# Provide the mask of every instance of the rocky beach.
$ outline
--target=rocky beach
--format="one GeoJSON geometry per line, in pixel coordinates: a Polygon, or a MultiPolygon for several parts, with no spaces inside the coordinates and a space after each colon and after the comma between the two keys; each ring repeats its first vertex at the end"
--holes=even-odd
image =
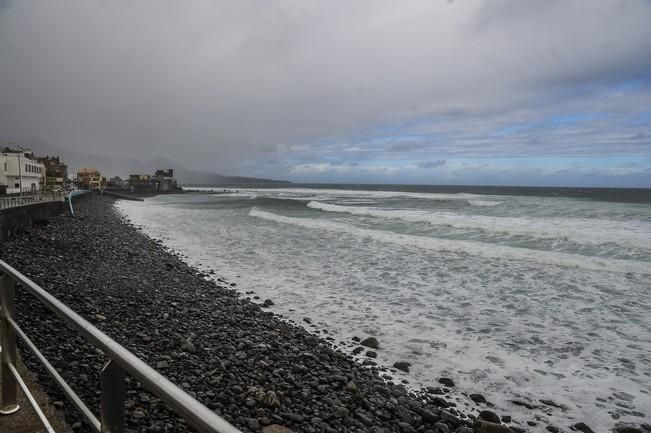
{"type": "MultiPolygon", "coordinates": [[[[392,369],[377,366],[371,356],[361,364],[351,354],[379,350],[383,343],[366,334],[351,342],[335,341],[324,332],[319,336],[264,309],[274,303],[268,299],[262,306],[252,302],[234,284],[186,265],[181,258],[128,223],[112,206],[116,198],[96,196],[77,204],[75,219],[61,214],[3,243],[1,257],[245,433],[274,430],[268,426],[283,426],[295,432],[421,432],[454,433],[527,431],[536,421],[514,421],[506,414],[495,414],[480,393],[469,396],[478,405],[472,414],[458,409],[454,397],[445,398],[455,385],[451,379],[439,378],[439,386],[412,392],[392,376],[392,369]]],[[[83,400],[96,412],[99,406],[99,373],[106,358],[18,287],[16,301],[18,321],[83,400]]],[[[127,379],[127,426],[134,432],[174,432],[193,431],[189,426],[135,380],[127,379]]],[[[76,432],[92,431],[25,347],[20,347],[23,358],[76,432]]],[[[581,422],[572,426],[538,426],[534,431],[600,431],[581,422]]],[[[626,433],[651,431],[651,425],[638,428],[627,427],[626,433]]],[[[395,363],[394,369],[409,371],[407,359],[395,363]]]]}

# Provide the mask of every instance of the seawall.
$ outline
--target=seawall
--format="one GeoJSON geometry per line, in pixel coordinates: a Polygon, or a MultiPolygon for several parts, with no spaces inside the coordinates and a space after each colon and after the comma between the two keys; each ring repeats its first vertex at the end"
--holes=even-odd
{"type": "Polygon", "coordinates": [[[66,212],[66,204],[62,201],[54,201],[3,209],[0,211],[0,241],[4,241],[14,234],[28,229],[39,222],[60,214],[66,212]]]}

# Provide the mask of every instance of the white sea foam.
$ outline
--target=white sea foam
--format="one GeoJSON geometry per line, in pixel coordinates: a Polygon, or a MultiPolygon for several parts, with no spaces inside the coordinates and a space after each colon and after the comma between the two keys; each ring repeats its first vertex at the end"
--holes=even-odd
{"type": "Polygon", "coordinates": [[[646,249],[651,248],[651,223],[644,221],[621,221],[581,218],[556,218],[514,217],[461,214],[449,212],[431,211],[404,209],[386,209],[374,207],[343,206],[335,204],[310,201],[307,206],[311,208],[329,212],[337,212],[358,215],[401,220],[409,222],[420,222],[432,225],[442,225],[465,229],[469,228],[482,230],[488,233],[503,233],[509,235],[520,235],[538,238],[560,238],[586,244],[599,244],[612,243],[635,248],[646,249]]]}
{"type": "Polygon", "coordinates": [[[503,202],[499,201],[476,200],[468,200],[468,203],[474,206],[487,207],[492,207],[497,206],[503,204],[503,202]]]}
{"type": "Polygon", "coordinates": [[[372,239],[379,241],[437,251],[445,251],[497,259],[534,261],[541,263],[563,266],[571,266],[594,270],[603,270],[651,274],[651,263],[628,260],[605,259],[565,253],[544,251],[468,241],[443,239],[403,234],[379,230],[366,229],[343,223],[309,218],[297,218],[280,215],[253,208],[249,211],[250,216],[285,224],[289,224],[312,229],[335,231],[372,239]]]}
{"type": "MultiPolygon", "coordinates": [[[[306,200],[315,200],[326,199],[335,197],[342,198],[360,198],[383,199],[399,198],[420,199],[440,201],[462,201],[479,206],[496,206],[503,202],[486,200],[493,196],[464,193],[420,193],[397,191],[340,190],[336,189],[283,188],[278,189],[266,188],[261,189],[243,188],[227,190],[232,194],[254,194],[258,196],[267,196],[291,199],[306,200]]],[[[217,192],[223,193],[223,189],[211,187],[184,187],[186,191],[217,192]]]]}
{"type": "MultiPolygon", "coordinates": [[[[188,263],[215,269],[218,275],[238,283],[238,288],[275,301],[273,311],[313,329],[301,320],[306,317],[338,341],[350,341],[353,336],[375,335],[380,341],[377,362],[390,367],[396,360],[410,360],[410,374],[392,373],[395,380],[407,379],[412,384],[435,385],[438,376],[452,377],[457,384],[456,400],[460,410],[476,414],[476,407],[464,408],[467,393],[479,392],[495,405],[494,412],[511,416],[530,432],[544,433],[546,425],[566,426],[585,421],[598,433],[610,432],[615,421],[638,423],[651,413],[651,350],[648,287],[649,273],[624,273],[618,261],[551,252],[542,256],[527,248],[502,247],[487,240],[478,243],[471,231],[463,241],[448,242],[424,236],[395,233],[390,230],[412,228],[409,224],[396,224],[392,219],[369,219],[293,206],[281,201],[250,202],[247,197],[238,197],[242,206],[221,206],[225,202],[218,197],[190,195],[162,196],[142,202],[118,202],[118,206],[150,235],[163,239],[166,245],[186,255],[188,263]],[[530,410],[511,404],[515,399],[541,406],[539,399],[550,399],[568,408],[530,410]],[[536,416],[543,416],[534,428],[525,424],[536,416]]],[[[502,198],[505,206],[455,209],[461,219],[475,212],[495,216],[506,215],[530,218],[582,216],[644,220],[649,210],[639,206],[551,198],[538,207],[539,198],[502,198]]],[[[380,210],[417,210],[418,201],[374,198],[380,210]]],[[[372,200],[321,194],[332,202],[372,200]]],[[[422,209],[448,208],[448,204],[423,201],[422,209]]],[[[622,261],[639,268],[649,263],[622,261]]]]}

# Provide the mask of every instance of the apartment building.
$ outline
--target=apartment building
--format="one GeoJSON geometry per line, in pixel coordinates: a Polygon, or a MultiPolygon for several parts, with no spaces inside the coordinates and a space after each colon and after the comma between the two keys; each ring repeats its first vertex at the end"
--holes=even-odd
{"type": "Polygon", "coordinates": [[[6,148],[0,152],[0,194],[8,194],[33,193],[39,191],[43,188],[45,177],[45,166],[34,157],[32,151],[21,149],[17,150],[6,148]]]}

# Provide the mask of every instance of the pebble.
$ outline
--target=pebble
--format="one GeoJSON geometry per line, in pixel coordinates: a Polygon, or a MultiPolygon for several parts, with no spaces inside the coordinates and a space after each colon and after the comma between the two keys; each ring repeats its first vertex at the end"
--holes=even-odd
{"type": "MultiPolygon", "coordinates": [[[[206,274],[187,265],[181,258],[121,219],[112,206],[114,199],[103,196],[93,196],[76,204],[77,218],[62,216],[51,218],[48,226],[34,228],[3,243],[0,256],[79,314],[100,324],[104,332],[245,433],[338,432],[423,432],[430,428],[437,433],[463,433],[472,427],[467,417],[457,412],[443,399],[437,403],[449,407],[448,412],[437,409],[435,404],[379,376],[384,373],[368,357],[364,366],[332,348],[329,342],[305,331],[242,297],[222,277],[204,278],[206,274]]],[[[51,362],[65,377],[89,407],[100,407],[99,379],[106,357],[31,297],[17,289],[16,298],[17,320],[51,362]]],[[[187,432],[187,422],[164,405],[139,382],[127,375],[125,407],[129,431],[150,432],[187,432]]],[[[61,408],[69,425],[76,426],[75,433],[91,433],[90,429],[72,405],[66,404],[61,408]]],[[[352,340],[368,350],[367,357],[377,356],[379,343],[375,337],[352,340]]],[[[40,382],[53,401],[65,402],[65,397],[52,380],[40,382]]],[[[26,351],[22,360],[42,379],[40,363],[26,351]]],[[[451,379],[440,379],[447,388],[455,386],[451,379]]],[[[274,302],[267,298],[261,306],[271,307],[274,302]]]]}

